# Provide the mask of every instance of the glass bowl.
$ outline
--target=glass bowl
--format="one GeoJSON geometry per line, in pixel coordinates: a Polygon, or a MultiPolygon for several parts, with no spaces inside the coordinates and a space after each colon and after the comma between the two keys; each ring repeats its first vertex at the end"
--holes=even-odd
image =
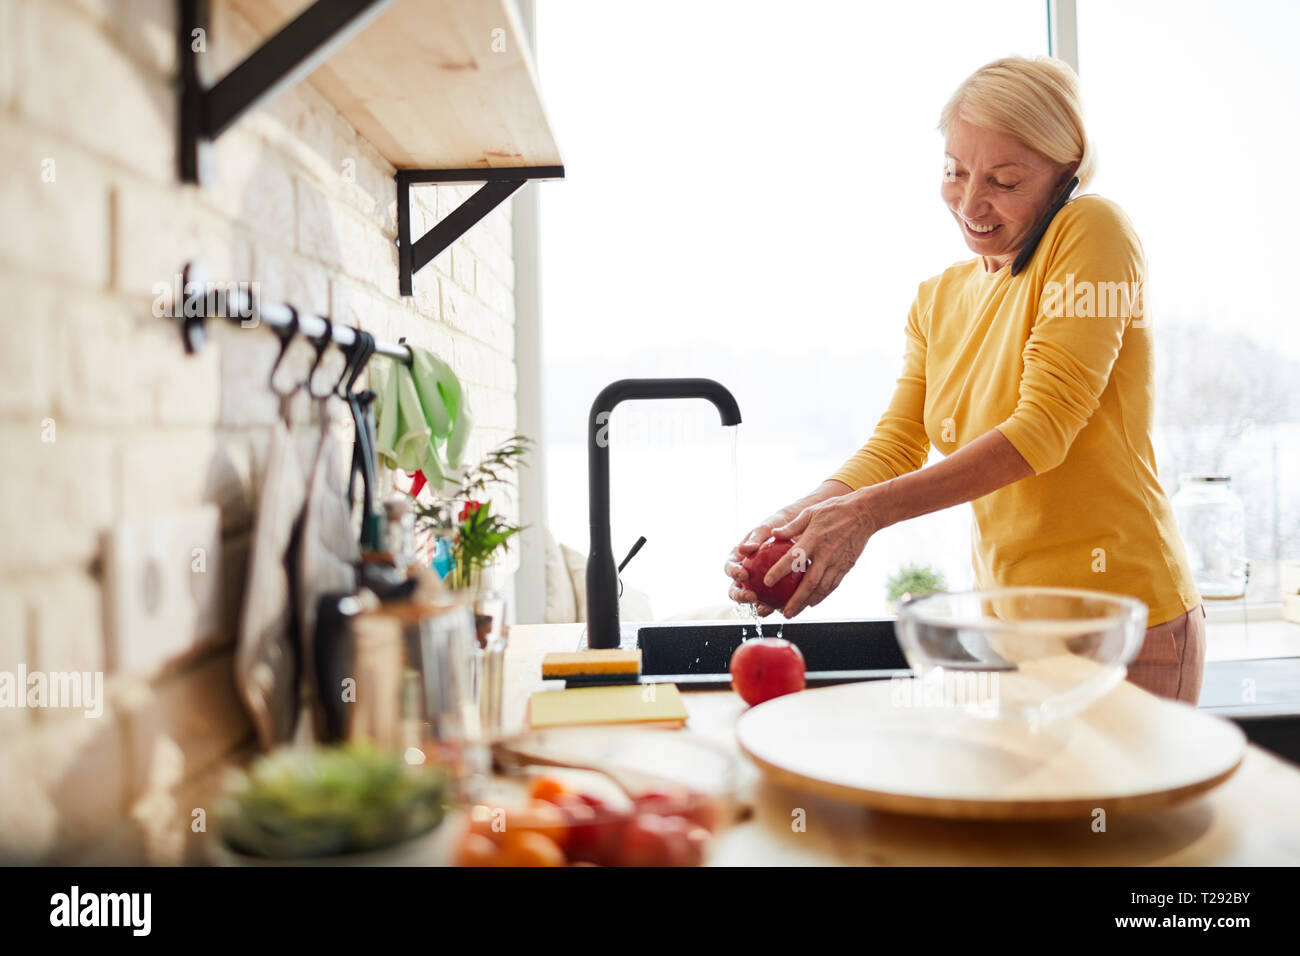
{"type": "Polygon", "coordinates": [[[735,819],[739,807],[740,761],[736,755],[706,740],[664,729],[573,727],[533,732],[498,740],[493,746],[493,772],[471,785],[454,826],[459,828],[450,863],[469,866],[617,865],[646,866],[699,865],[705,862],[720,832],[735,819]]]}
{"type": "Polygon", "coordinates": [[[943,707],[958,713],[1041,725],[1076,713],[1090,706],[1123,680],[1144,639],[1148,611],[1143,601],[1099,591],[1038,587],[1019,587],[931,595],[904,604],[899,610],[896,628],[900,646],[917,680],[908,684],[916,706],[943,707]]]}

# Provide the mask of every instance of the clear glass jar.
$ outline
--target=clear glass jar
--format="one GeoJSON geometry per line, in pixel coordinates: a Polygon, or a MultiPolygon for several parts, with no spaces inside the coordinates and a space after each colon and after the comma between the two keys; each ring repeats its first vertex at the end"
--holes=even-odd
{"type": "Polygon", "coordinates": [[[498,590],[482,581],[474,593],[474,612],[478,647],[475,662],[474,693],[478,703],[481,732],[488,739],[493,739],[501,732],[502,724],[505,656],[508,633],[505,598],[498,590]]]}
{"type": "Polygon", "coordinates": [[[1208,599],[1231,599],[1244,597],[1247,574],[1244,503],[1232,490],[1230,477],[1221,475],[1183,475],[1172,502],[1197,587],[1202,597],[1208,599]]]}

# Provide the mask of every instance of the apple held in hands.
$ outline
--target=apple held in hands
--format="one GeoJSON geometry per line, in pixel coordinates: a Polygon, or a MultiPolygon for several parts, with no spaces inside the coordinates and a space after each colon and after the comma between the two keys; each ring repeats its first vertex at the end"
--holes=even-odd
{"type": "Polygon", "coordinates": [[[797,646],[786,640],[777,638],[755,638],[743,642],[732,654],[729,667],[733,688],[747,704],[753,706],[776,697],[803,690],[806,684],[804,659],[797,646]]]}
{"type": "Polygon", "coordinates": [[[742,566],[747,573],[747,588],[755,593],[758,602],[779,609],[783,608],[798,587],[804,574],[803,570],[792,570],[770,587],[764,584],[764,575],[793,547],[793,540],[769,538],[758,550],[743,560],[742,566]]]}

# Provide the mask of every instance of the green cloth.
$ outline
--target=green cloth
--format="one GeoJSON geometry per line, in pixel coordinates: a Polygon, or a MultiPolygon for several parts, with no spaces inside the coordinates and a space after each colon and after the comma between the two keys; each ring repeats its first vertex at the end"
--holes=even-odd
{"type": "Polygon", "coordinates": [[[371,368],[373,387],[377,395],[376,451],[383,465],[409,472],[422,471],[430,485],[437,489],[443,485],[447,471],[458,467],[472,426],[468,399],[457,377],[447,364],[427,350],[408,345],[412,355],[411,365],[394,361],[387,375],[376,375],[377,368],[371,368]]]}

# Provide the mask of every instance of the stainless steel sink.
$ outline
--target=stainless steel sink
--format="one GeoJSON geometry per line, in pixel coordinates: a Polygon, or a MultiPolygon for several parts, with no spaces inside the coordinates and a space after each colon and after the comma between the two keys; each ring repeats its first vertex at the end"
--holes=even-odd
{"type": "MultiPolygon", "coordinates": [[[[864,680],[883,679],[911,672],[896,640],[893,619],[876,620],[784,623],[780,628],[781,636],[798,646],[805,659],[809,687],[864,680]]],[[[745,636],[755,636],[755,624],[739,622],[685,622],[638,627],[634,644],[642,650],[642,683],[672,682],[693,689],[729,687],[728,665],[732,653],[745,636]]],[[[764,622],[763,636],[777,636],[778,624],[764,622]]]]}

